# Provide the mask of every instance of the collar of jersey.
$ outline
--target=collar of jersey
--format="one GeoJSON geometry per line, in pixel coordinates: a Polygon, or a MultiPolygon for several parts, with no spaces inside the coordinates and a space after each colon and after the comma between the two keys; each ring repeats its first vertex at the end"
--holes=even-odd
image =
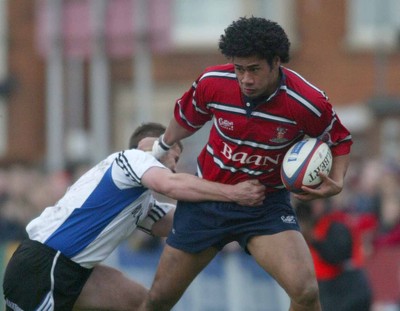
{"type": "Polygon", "coordinates": [[[250,98],[245,95],[243,95],[245,102],[248,102],[254,107],[260,104],[265,103],[273,99],[278,93],[282,86],[284,86],[286,82],[286,76],[283,71],[281,66],[279,69],[281,79],[278,87],[274,92],[274,93],[269,96],[262,96],[255,98],[250,98]]]}

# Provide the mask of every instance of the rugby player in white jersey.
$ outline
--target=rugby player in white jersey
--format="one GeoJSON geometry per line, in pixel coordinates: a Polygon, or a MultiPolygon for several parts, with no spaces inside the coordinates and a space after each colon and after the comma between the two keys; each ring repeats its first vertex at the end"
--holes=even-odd
{"type": "Polygon", "coordinates": [[[29,238],[21,243],[9,262],[4,276],[3,289],[7,310],[117,310],[134,310],[141,304],[148,290],[137,282],[124,276],[120,271],[100,263],[137,228],[156,236],[166,236],[171,228],[173,205],[156,201],[152,194],[151,189],[172,198],[191,201],[210,200],[236,202],[252,208],[263,201],[265,187],[256,181],[227,185],[207,181],[186,173],[174,173],[182,148],[181,143],[177,143],[158,161],[148,152],[156,139],[152,142],[139,144],[140,148],[134,149],[144,136],[157,137],[166,130],[164,126],[154,123],[148,123],[139,127],[131,137],[129,149],[114,153],[88,171],[70,187],[62,198],[52,206],[47,208],[27,225],[27,231],[29,238]]]}

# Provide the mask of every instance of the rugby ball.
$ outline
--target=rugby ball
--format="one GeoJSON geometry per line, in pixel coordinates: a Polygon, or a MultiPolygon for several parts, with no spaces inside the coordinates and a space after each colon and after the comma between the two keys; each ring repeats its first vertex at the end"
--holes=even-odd
{"type": "Polygon", "coordinates": [[[332,165],[332,154],[328,145],[324,142],[316,138],[306,138],[293,145],[287,152],[284,157],[281,168],[281,178],[284,185],[289,191],[296,193],[302,193],[301,189],[302,185],[313,188],[317,188],[321,183],[321,179],[318,175],[319,172],[323,172],[329,175],[332,165]]]}

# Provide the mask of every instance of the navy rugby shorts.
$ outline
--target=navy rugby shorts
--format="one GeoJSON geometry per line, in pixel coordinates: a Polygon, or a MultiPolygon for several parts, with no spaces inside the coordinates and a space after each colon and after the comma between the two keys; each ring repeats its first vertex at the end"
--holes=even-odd
{"type": "Polygon", "coordinates": [[[30,240],[24,240],[17,249],[11,258],[7,266],[4,277],[3,286],[6,305],[6,310],[71,310],[90,274],[93,269],[87,269],[72,261],[59,252],[36,241],[30,240]]]}
{"type": "Polygon", "coordinates": [[[291,205],[289,192],[285,190],[281,190],[268,194],[262,206],[251,207],[247,206],[242,206],[235,203],[206,201],[202,202],[189,202],[179,201],[175,213],[173,227],[167,239],[167,244],[173,247],[189,253],[196,253],[204,250],[210,247],[215,247],[220,250],[227,244],[236,240],[247,253],[246,244],[252,236],[269,235],[288,230],[293,230],[300,231],[295,212],[291,205]]]}

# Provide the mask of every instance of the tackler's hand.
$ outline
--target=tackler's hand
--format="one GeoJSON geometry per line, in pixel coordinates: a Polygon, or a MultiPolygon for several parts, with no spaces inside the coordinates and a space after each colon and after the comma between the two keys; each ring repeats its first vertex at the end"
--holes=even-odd
{"type": "Polygon", "coordinates": [[[265,186],[261,184],[258,180],[251,180],[247,181],[241,182],[234,186],[235,188],[233,200],[237,203],[241,205],[248,206],[254,206],[261,205],[265,197],[265,186]]]}

